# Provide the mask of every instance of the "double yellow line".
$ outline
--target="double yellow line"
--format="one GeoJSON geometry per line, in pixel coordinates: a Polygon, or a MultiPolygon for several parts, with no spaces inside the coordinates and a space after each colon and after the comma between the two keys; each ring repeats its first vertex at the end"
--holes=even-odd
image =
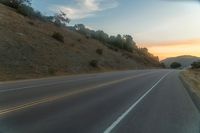
{"type": "Polygon", "coordinates": [[[68,92],[68,93],[55,96],[51,96],[46,98],[42,98],[42,99],[27,103],[20,105],[19,105],[5,109],[0,110],[0,116],[3,116],[10,113],[20,110],[28,108],[33,107],[40,104],[54,101],[67,97],[68,97],[79,94],[85,92],[93,90],[99,88],[107,86],[118,83],[128,80],[139,77],[149,74],[150,73],[144,73],[146,74],[142,74],[134,76],[128,77],[121,79],[105,83],[94,86],[88,88],[84,88],[80,90],[77,90],[72,92],[68,92]]]}

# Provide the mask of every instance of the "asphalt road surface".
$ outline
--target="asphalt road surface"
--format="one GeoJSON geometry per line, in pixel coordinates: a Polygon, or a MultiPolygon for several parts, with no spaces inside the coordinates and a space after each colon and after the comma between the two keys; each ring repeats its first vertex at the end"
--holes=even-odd
{"type": "Polygon", "coordinates": [[[200,133],[200,114],[191,99],[183,85],[179,79],[179,75],[180,71],[172,70],[138,70],[134,71],[113,72],[98,74],[92,74],[73,76],[59,77],[35,80],[30,80],[14,82],[0,83],[0,133],[200,133]]]}

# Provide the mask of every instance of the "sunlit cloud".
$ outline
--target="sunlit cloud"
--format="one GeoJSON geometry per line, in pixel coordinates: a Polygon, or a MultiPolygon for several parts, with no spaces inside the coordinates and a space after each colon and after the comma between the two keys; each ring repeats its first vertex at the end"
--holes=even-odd
{"type": "Polygon", "coordinates": [[[57,12],[61,10],[61,11],[65,12],[70,19],[81,19],[93,16],[95,16],[97,12],[98,12],[109,9],[117,7],[120,4],[116,1],[118,0],[75,0],[73,6],[57,5],[52,6],[51,9],[52,11],[57,12]]]}

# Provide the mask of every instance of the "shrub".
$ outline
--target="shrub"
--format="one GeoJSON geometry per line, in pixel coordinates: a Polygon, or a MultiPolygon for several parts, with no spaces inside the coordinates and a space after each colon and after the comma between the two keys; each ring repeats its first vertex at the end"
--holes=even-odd
{"type": "Polygon", "coordinates": [[[34,22],[30,21],[27,22],[27,23],[33,26],[35,25],[34,22]]]}
{"type": "Polygon", "coordinates": [[[48,74],[51,75],[55,75],[56,72],[54,68],[48,68],[48,74]]]}
{"type": "Polygon", "coordinates": [[[54,32],[52,36],[52,37],[58,41],[62,42],[63,44],[64,42],[64,37],[61,33],[57,32],[54,32]]]}
{"type": "Polygon", "coordinates": [[[200,61],[198,62],[193,62],[191,65],[193,70],[194,69],[199,69],[200,67],[200,61]]]}
{"type": "Polygon", "coordinates": [[[81,42],[81,38],[80,38],[76,40],[79,42],[81,42]]]}
{"type": "Polygon", "coordinates": [[[170,66],[171,68],[176,69],[181,67],[182,65],[181,64],[177,62],[173,62],[170,66]]]}
{"type": "Polygon", "coordinates": [[[103,53],[103,49],[97,49],[96,52],[97,54],[102,55],[103,53]]]}
{"type": "Polygon", "coordinates": [[[98,67],[98,61],[96,60],[92,60],[89,62],[90,66],[95,67],[95,68],[98,67]]]}

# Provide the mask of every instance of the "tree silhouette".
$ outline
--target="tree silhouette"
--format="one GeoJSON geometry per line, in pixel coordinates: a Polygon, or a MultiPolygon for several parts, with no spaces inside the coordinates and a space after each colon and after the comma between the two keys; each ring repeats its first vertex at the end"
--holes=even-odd
{"type": "Polygon", "coordinates": [[[70,20],[64,12],[60,11],[60,13],[55,14],[55,17],[54,15],[52,19],[54,20],[52,20],[56,26],[66,26],[70,21],[70,20]]]}
{"type": "Polygon", "coordinates": [[[181,64],[177,62],[173,62],[170,66],[171,68],[176,69],[181,67],[182,65],[181,64]]]}

